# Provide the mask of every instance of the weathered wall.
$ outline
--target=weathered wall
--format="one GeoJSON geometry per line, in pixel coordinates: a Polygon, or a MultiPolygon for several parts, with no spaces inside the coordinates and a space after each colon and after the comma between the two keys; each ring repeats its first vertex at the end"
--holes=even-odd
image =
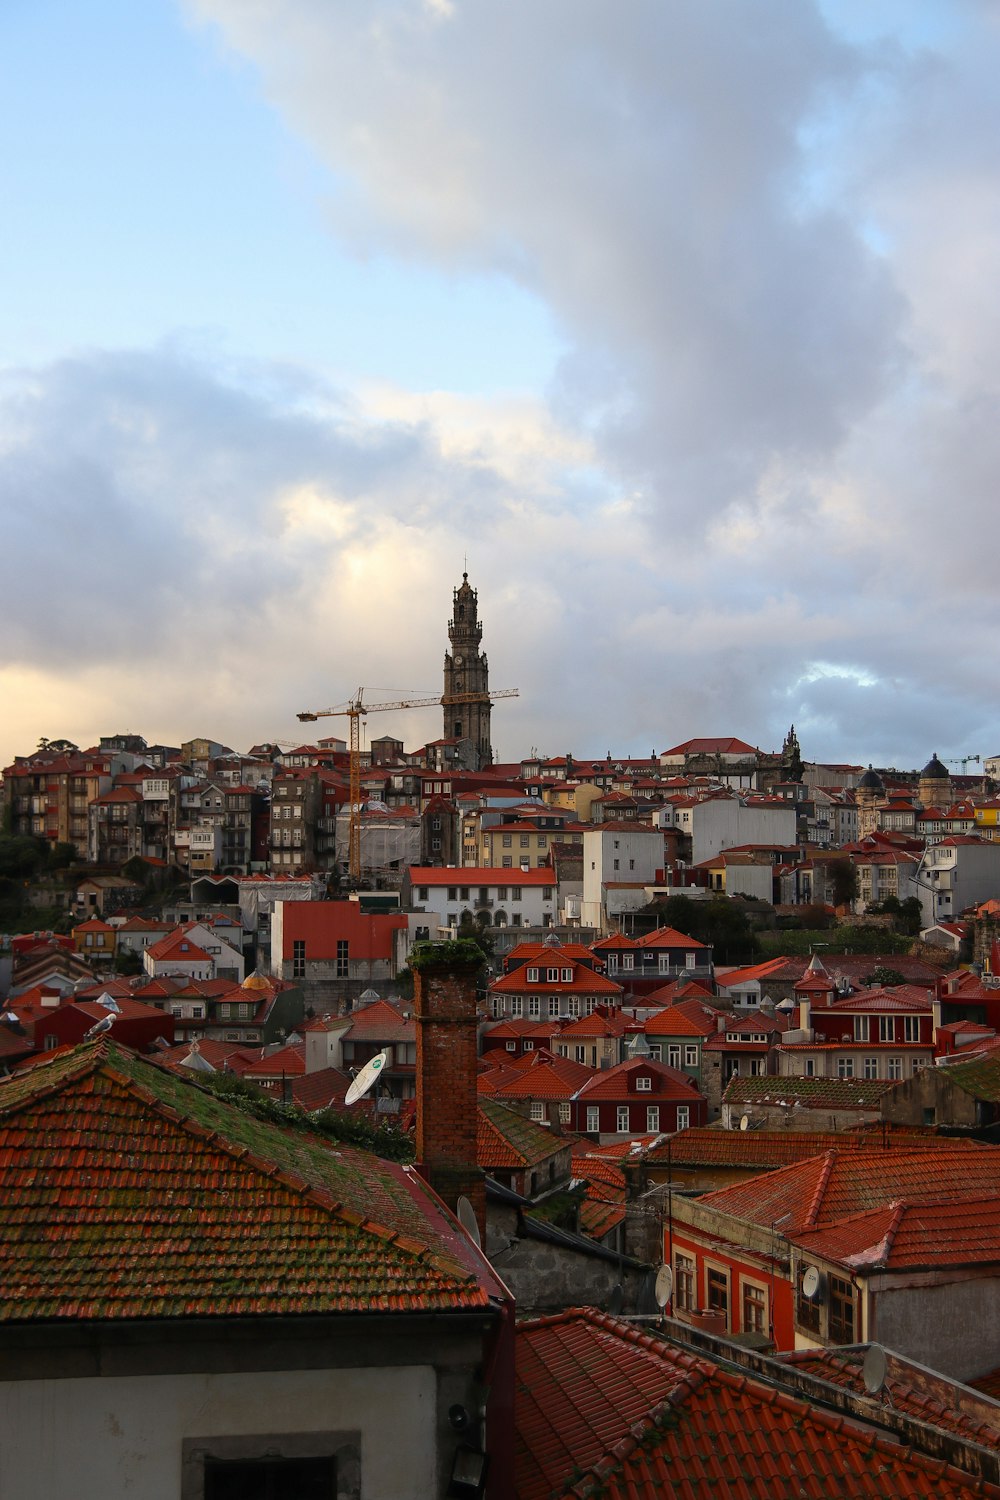
{"type": "Polygon", "coordinates": [[[404,1368],[297,1371],[0,1382],[0,1494],[21,1500],[51,1500],[52,1496],[73,1495],[75,1500],[102,1500],[134,1494],[145,1500],[177,1500],[181,1492],[181,1457],[184,1438],[357,1430],[361,1435],[362,1491],[367,1500],[417,1500],[444,1492],[436,1474],[435,1433],[436,1378],[430,1365],[404,1368]],[[386,1413],[391,1411],[391,1435],[386,1426],[386,1413]]]}
{"type": "Polygon", "coordinates": [[[936,1370],[963,1381],[1000,1366],[1000,1277],[993,1275],[956,1281],[944,1286],[919,1285],[897,1290],[881,1290],[876,1297],[875,1328],[868,1334],[883,1345],[936,1370]]]}
{"type": "Polygon", "coordinates": [[[623,1290],[622,1311],[627,1314],[639,1311],[640,1295],[651,1274],[611,1259],[593,1258],[544,1242],[523,1238],[511,1241],[507,1248],[495,1251],[489,1258],[516,1299],[518,1317],[551,1313],[572,1306],[590,1306],[607,1310],[613,1288],[619,1283],[623,1290]]]}

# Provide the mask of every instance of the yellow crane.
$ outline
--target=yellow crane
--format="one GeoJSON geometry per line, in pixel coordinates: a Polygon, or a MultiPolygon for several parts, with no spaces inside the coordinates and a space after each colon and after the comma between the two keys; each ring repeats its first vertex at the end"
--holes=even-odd
{"type": "Polygon", "coordinates": [[[300,722],[313,722],[325,717],[348,717],[350,721],[350,766],[349,871],[351,881],[356,884],[360,880],[361,870],[360,844],[361,784],[360,721],[370,713],[376,712],[489,701],[519,696],[519,690],[513,689],[443,695],[439,697],[421,697],[389,702],[367,703],[363,701],[363,688],[359,687],[353,699],[342,705],[315,711],[304,711],[296,714],[300,722]]]}

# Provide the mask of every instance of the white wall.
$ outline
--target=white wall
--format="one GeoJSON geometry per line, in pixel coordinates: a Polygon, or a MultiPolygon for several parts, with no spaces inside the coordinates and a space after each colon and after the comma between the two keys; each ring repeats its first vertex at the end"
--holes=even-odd
{"type": "Polygon", "coordinates": [[[179,1500],[182,1444],[186,1438],[358,1430],[362,1435],[362,1492],[366,1500],[424,1500],[437,1495],[435,1440],[436,1378],[430,1365],[401,1368],[47,1380],[0,1382],[0,1494],[13,1500],[50,1500],[65,1495],[77,1500],[179,1500]]]}
{"type": "Polygon", "coordinates": [[[751,844],[776,844],[790,846],[796,844],[796,809],[793,803],[782,805],[746,806],[738,797],[710,799],[691,808],[692,862],[698,864],[728,848],[751,844]]]}

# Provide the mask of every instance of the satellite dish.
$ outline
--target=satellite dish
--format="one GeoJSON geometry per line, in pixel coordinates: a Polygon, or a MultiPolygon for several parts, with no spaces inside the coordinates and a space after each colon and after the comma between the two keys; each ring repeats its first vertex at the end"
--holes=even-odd
{"type": "Polygon", "coordinates": [[[742,1131],[747,1131],[750,1126],[750,1118],[748,1114],[744,1113],[741,1117],[739,1124],[739,1129],[742,1131]]]}
{"type": "Polygon", "coordinates": [[[623,1306],[624,1298],[623,1286],[619,1283],[613,1287],[608,1300],[608,1311],[611,1315],[616,1316],[620,1314],[623,1306]]]}
{"type": "Polygon", "coordinates": [[[865,1387],[869,1394],[875,1395],[883,1388],[887,1375],[887,1360],[885,1351],[879,1344],[871,1344],[866,1353],[863,1365],[863,1379],[865,1387]]]}
{"type": "Polygon", "coordinates": [[[457,1217],[465,1230],[477,1247],[481,1247],[481,1236],[477,1219],[471,1201],[463,1195],[457,1199],[457,1217]]]}
{"type": "Polygon", "coordinates": [[[673,1275],[671,1267],[664,1262],[658,1270],[654,1287],[654,1294],[657,1305],[661,1308],[665,1307],[671,1296],[673,1284],[673,1275]]]}
{"type": "Polygon", "coordinates": [[[371,1088],[389,1060],[388,1050],[383,1050],[368,1062],[360,1071],[354,1079],[345,1096],[345,1104],[349,1106],[354,1104],[371,1088]]]}
{"type": "Polygon", "coordinates": [[[819,1269],[815,1266],[809,1266],[804,1272],[801,1285],[803,1294],[807,1299],[812,1300],[816,1297],[820,1289],[821,1279],[819,1269]]]}

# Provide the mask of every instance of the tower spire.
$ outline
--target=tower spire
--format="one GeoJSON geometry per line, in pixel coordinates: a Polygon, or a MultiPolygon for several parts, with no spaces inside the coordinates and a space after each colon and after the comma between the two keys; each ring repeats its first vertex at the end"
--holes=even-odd
{"type": "Polygon", "coordinates": [[[467,743],[466,755],[475,768],[491,764],[493,759],[490,732],[491,705],[489,697],[487,656],[481,651],[482,627],[478,617],[478,594],[468,583],[467,556],[461,585],[453,591],[453,614],[448,626],[450,648],[444,658],[444,737],[467,743]]]}

